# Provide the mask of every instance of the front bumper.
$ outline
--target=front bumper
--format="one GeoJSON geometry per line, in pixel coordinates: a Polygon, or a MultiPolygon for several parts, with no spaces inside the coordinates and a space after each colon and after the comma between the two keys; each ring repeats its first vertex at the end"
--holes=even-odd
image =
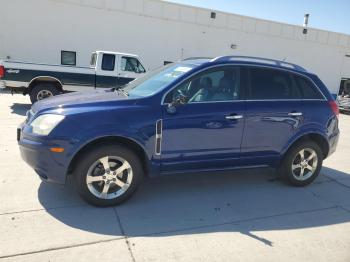
{"type": "Polygon", "coordinates": [[[69,151],[70,148],[68,143],[64,141],[60,142],[56,140],[55,141],[51,141],[46,138],[36,139],[32,139],[28,138],[25,134],[21,133],[22,129],[20,127],[17,133],[17,138],[19,146],[21,156],[24,161],[32,167],[42,180],[52,182],[63,184],[65,183],[66,178],[70,161],[70,157],[67,155],[66,150],[69,151]],[[54,147],[58,146],[66,148],[65,152],[61,153],[55,153],[50,151],[50,147],[54,147]]]}

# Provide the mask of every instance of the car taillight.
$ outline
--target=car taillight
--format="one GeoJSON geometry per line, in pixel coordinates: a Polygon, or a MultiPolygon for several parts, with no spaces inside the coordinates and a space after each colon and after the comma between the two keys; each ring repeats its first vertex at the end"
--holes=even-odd
{"type": "Polygon", "coordinates": [[[334,114],[338,117],[339,115],[339,109],[338,105],[336,101],[332,100],[333,101],[329,101],[329,105],[331,108],[334,114]]]}
{"type": "Polygon", "coordinates": [[[0,78],[3,78],[5,74],[5,70],[4,66],[0,65],[0,78]]]}

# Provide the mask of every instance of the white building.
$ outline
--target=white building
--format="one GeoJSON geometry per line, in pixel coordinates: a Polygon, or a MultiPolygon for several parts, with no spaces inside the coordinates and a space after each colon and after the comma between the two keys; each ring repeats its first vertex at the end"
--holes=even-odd
{"type": "Polygon", "coordinates": [[[240,55],[257,56],[289,61],[298,64],[319,75],[334,94],[338,91],[341,79],[350,79],[350,36],[348,35],[310,28],[307,34],[303,34],[303,27],[205,9],[192,7],[155,0],[34,0],[30,1],[13,0],[2,2],[0,10],[0,59],[15,60],[57,64],[61,64],[61,51],[76,51],[76,66],[88,66],[91,52],[95,50],[109,50],[140,54],[146,68],[150,69],[163,65],[164,61],[176,61],[185,57],[205,56],[212,57],[224,55],[240,55]]]}

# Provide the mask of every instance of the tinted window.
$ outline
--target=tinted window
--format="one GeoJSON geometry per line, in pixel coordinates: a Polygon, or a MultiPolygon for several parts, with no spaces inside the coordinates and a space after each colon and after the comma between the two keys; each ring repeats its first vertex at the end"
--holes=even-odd
{"type": "Polygon", "coordinates": [[[144,73],[145,71],[144,67],[142,65],[137,58],[131,57],[122,57],[121,62],[121,70],[125,71],[129,71],[137,73],[144,73]]]}
{"type": "Polygon", "coordinates": [[[248,99],[256,100],[281,99],[299,99],[300,95],[297,87],[293,83],[292,79],[289,73],[284,71],[265,68],[254,68],[252,66],[249,70],[250,72],[250,89],[248,93],[248,99]]]}
{"type": "Polygon", "coordinates": [[[295,77],[297,84],[298,84],[301,91],[304,99],[321,99],[323,98],[322,94],[318,91],[316,86],[309,80],[307,78],[300,76],[296,75],[293,77],[295,77]]]}
{"type": "Polygon", "coordinates": [[[102,63],[101,69],[107,71],[114,71],[115,63],[115,55],[111,54],[103,54],[102,63]]]}
{"type": "Polygon", "coordinates": [[[169,103],[175,100],[181,96],[185,97],[186,101],[189,103],[203,102],[226,101],[236,100],[239,99],[240,76],[240,72],[239,67],[219,67],[221,68],[212,69],[203,73],[201,73],[193,77],[189,80],[181,84],[170,92],[165,99],[165,103],[169,103]]]}
{"type": "Polygon", "coordinates": [[[72,51],[61,51],[61,64],[64,65],[68,65],[75,66],[76,64],[76,52],[72,51]]]}

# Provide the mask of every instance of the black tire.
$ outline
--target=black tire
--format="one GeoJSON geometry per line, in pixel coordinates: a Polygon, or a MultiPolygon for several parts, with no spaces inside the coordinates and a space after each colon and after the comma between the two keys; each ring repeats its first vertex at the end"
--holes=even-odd
{"type": "MultiPolygon", "coordinates": [[[[282,162],[279,172],[282,177],[284,181],[291,185],[296,186],[304,186],[308,185],[316,179],[320,172],[322,166],[323,160],[323,154],[321,149],[318,144],[312,141],[303,141],[291,147],[287,152],[282,162]],[[317,164],[315,164],[315,170],[308,176],[310,177],[305,176],[306,180],[301,180],[301,178],[297,179],[295,174],[292,170],[292,164],[298,164],[297,157],[298,153],[304,149],[306,153],[313,150],[317,157],[317,164]]],[[[301,172],[297,168],[295,172],[301,172]]],[[[309,169],[306,169],[306,173],[307,171],[309,169]]],[[[300,154],[299,157],[300,159],[300,154]]]]}
{"type": "MultiPolygon", "coordinates": [[[[101,207],[113,206],[121,203],[125,201],[131,197],[140,184],[144,175],[144,173],[141,162],[137,155],[129,149],[121,145],[100,145],[85,153],[79,157],[78,163],[74,173],[76,185],[77,190],[84,200],[90,204],[101,207]],[[125,192],[119,196],[111,199],[103,199],[98,197],[91,192],[88,186],[87,180],[87,176],[90,169],[100,159],[106,156],[112,156],[119,157],[125,160],[130,164],[132,172],[132,179],[129,185],[125,192]]],[[[111,180],[111,185],[117,186],[111,180]]],[[[102,173],[106,174],[104,167],[102,173]]],[[[102,183],[101,187],[105,182],[95,182],[98,183],[102,183]]],[[[111,173],[113,172],[111,167],[111,173]]]]}
{"type": "Polygon", "coordinates": [[[34,104],[37,100],[38,102],[38,97],[39,93],[45,91],[50,93],[54,96],[59,94],[61,93],[55,85],[50,83],[38,83],[32,88],[29,94],[30,96],[31,103],[34,104]]]}

